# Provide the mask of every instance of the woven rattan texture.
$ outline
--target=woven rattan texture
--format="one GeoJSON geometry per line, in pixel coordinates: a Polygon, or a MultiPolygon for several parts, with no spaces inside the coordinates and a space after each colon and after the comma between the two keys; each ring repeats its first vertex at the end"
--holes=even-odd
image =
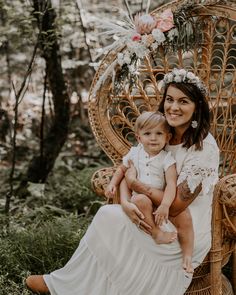
{"type": "MultiPolygon", "coordinates": [[[[133,127],[137,116],[145,110],[156,110],[162,96],[158,89],[158,81],[162,79],[163,75],[175,67],[188,69],[201,77],[209,89],[208,98],[211,110],[212,118],[211,132],[216,139],[221,151],[220,171],[221,181],[217,184],[214,195],[212,249],[202,264],[195,270],[194,279],[186,294],[197,295],[210,294],[217,295],[221,294],[234,295],[229,281],[221,274],[221,269],[228,261],[230,256],[235,250],[236,222],[236,173],[236,152],[236,48],[236,3],[230,1],[226,4],[207,5],[216,1],[206,1],[200,6],[196,6],[192,13],[193,17],[204,24],[203,37],[202,43],[187,52],[180,50],[176,53],[167,51],[163,48],[151,54],[140,64],[139,70],[140,74],[136,85],[131,88],[126,83],[117,95],[113,92],[112,79],[109,75],[102,85],[97,89],[96,85],[105,70],[113,61],[117,53],[111,52],[105,57],[95,76],[91,89],[89,99],[89,117],[93,132],[100,146],[114,163],[114,167],[101,169],[94,174],[92,181],[93,188],[99,195],[103,195],[104,190],[115,168],[120,162],[122,157],[135,142],[133,127]]],[[[153,12],[155,14],[167,8],[174,10],[185,1],[174,1],[153,12]]],[[[233,271],[236,272],[236,262],[233,261],[233,271]]],[[[234,288],[236,288],[236,280],[234,277],[233,282],[234,288]]],[[[117,197],[114,202],[119,202],[117,197]]],[[[218,1],[219,4],[225,1],[218,1]]]]}

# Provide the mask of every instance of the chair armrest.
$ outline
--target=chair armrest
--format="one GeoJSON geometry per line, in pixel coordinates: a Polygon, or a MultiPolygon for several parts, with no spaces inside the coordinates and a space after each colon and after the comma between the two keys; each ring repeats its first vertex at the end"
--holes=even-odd
{"type": "Polygon", "coordinates": [[[236,174],[231,174],[231,175],[224,177],[219,181],[219,185],[216,186],[216,193],[218,196],[218,200],[219,202],[222,206],[222,220],[224,231],[224,238],[234,240],[236,241],[236,174]]]}
{"type": "Polygon", "coordinates": [[[120,203],[119,199],[119,195],[117,194],[114,199],[107,199],[104,192],[112,177],[117,168],[118,167],[115,166],[111,167],[107,167],[97,170],[93,175],[91,179],[91,184],[92,188],[96,194],[106,199],[108,203],[112,203],[116,204],[120,203]]]}

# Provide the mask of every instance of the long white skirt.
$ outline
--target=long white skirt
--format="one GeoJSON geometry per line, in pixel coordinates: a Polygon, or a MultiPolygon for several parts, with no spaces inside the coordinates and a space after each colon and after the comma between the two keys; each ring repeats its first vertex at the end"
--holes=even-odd
{"type": "MultiPolygon", "coordinates": [[[[48,275],[44,275],[44,279],[50,291],[51,295],[183,295],[191,282],[192,276],[184,272],[182,268],[182,254],[178,241],[167,245],[157,245],[150,236],[138,229],[136,225],[132,223],[123,211],[120,205],[106,205],[99,209],[87,231],[74,254],[64,267],[55,271],[48,275]]],[[[201,236],[195,237],[195,248],[193,258],[193,264],[196,268],[203,260],[210,248],[210,234],[201,234],[201,236]]]]}

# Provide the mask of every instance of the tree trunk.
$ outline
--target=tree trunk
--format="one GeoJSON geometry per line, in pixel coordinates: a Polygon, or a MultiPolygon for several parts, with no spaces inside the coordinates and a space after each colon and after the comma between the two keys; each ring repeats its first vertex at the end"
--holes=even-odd
{"type": "Polygon", "coordinates": [[[45,137],[43,140],[43,152],[33,158],[29,166],[27,174],[27,181],[36,182],[45,182],[49,173],[52,169],[59,153],[67,138],[70,115],[70,103],[66,85],[63,74],[61,63],[61,58],[55,29],[55,25],[56,14],[51,5],[51,1],[47,0],[33,0],[33,4],[38,24],[40,35],[39,43],[42,51],[42,55],[46,62],[46,71],[54,105],[54,115],[52,124],[45,137]]]}

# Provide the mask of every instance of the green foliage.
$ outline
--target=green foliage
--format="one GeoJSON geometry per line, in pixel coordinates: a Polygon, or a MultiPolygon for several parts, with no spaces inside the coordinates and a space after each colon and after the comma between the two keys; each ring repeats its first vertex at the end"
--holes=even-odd
{"type": "Polygon", "coordinates": [[[53,204],[55,206],[71,211],[77,211],[78,213],[82,213],[86,211],[91,205],[94,201],[100,201],[96,195],[91,189],[91,185],[90,183],[92,175],[98,168],[86,168],[80,171],[75,169],[72,171],[68,171],[69,168],[61,166],[50,176],[46,185],[45,192],[48,202],[53,204]]]}
{"type": "MultiPolygon", "coordinates": [[[[4,275],[0,275],[0,283],[1,295],[28,295],[32,294],[24,285],[23,280],[21,284],[15,282],[9,279],[4,275]]],[[[22,277],[27,277],[27,274],[23,274],[22,272],[22,277]]]]}
{"type": "Polygon", "coordinates": [[[74,215],[72,215],[65,217],[58,217],[54,218],[50,221],[46,221],[36,225],[30,225],[26,227],[14,226],[13,227],[11,225],[7,233],[5,228],[3,227],[0,233],[0,290],[4,290],[5,294],[28,294],[26,290],[23,291],[24,286],[23,282],[25,277],[31,273],[48,273],[51,271],[61,267],[67,262],[78,245],[81,238],[86,230],[88,225],[91,221],[91,217],[78,216],[74,215]]]}
{"type": "MultiPolygon", "coordinates": [[[[26,198],[12,200],[10,216],[8,219],[4,214],[0,214],[0,295],[28,295],[33,294],[24,287],[24,279],[30,274],[48,273],[63,266],[67,262],[78,245],[81,238],[84,234],[93,216],[102,203],[100,199],[91,191],[90,184],[91,176],[98,167],[80,169],[69,166],[69,163],[59,160],[55,168],[50,176],[46,185],[42,184],[30,184],[26,190],[26,198]],[[83,214],[77,214],[77,212],[83,212],[83,214]]],[[[2,184],[7,183],[6,177],[7,173],[2,171],[0,182],[1,187],[0,192],[4,197],[7,187],[2,184]]]]}

